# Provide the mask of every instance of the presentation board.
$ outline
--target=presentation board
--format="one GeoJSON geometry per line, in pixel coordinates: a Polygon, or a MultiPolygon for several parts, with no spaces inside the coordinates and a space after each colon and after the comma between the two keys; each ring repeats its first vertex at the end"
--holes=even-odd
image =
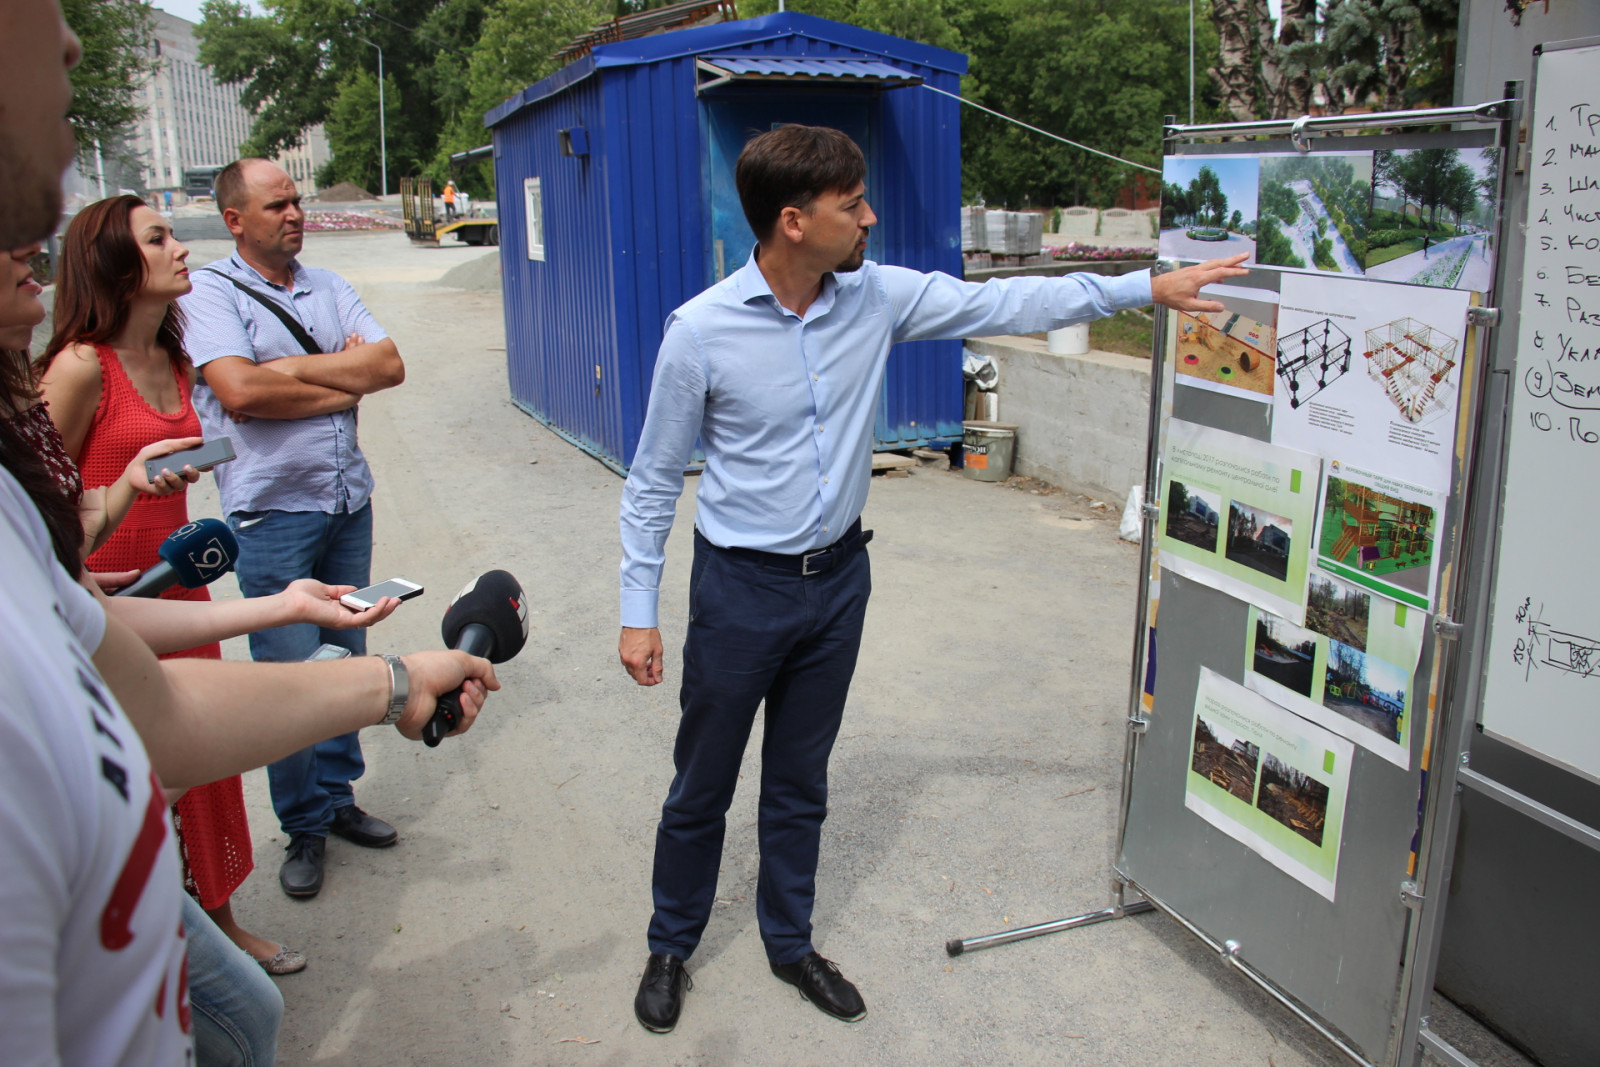
{"type": "Polygon", "coordinates": [[[1231,960],[1305,1009],[1314,1023],[1362,1063],[1389,1059],[1402,992],[1409,905],[1399,888],[1409,877],[1434,706],[1435,620],[1453,611],[1452,564],[1458,547],[1484,357],[1468,310],[1490,286],[1498,247],[1501,150],[1495,129],[1323,139],[1306,150],[1278,141],[1175,145],[1163,168],[1162,252],[1182,261],[1245,250],[1250,273],[1210,292],[1224,309],[1163,317],[1156,479],[1145,491],[1158,510],[1150,549],[1160,574],[1146,610],[1153,664],[1130,775],[1117,875],[1227,952],[1231,960]],[[1439,191],[1453,183],[1469,193],[1451,200],[1439,191]]]}
{"type": "Polygon", "coordinates": [[[1486,681],[1479,721],[1486,732],[1600,782],[1600,576],[1586,556],[1599,518],[1591,487],[1600,464],[1600,81],[1600,46],[1547,52],[1538,58],[1526,161],[1530,183],[1517,357],[1514,371],[1486,681]]]}

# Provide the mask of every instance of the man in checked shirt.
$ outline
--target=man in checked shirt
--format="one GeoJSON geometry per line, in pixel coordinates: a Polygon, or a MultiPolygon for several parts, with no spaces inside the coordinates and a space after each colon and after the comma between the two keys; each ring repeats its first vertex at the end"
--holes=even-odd
{"type": "MultiPolygon", "coordinates": [[[[192,272],[193,291],[180,301],[187,320],[186,348],[201,376],[193,397],[206,437],[231,436],[238,459],[216,469],[222,508],[239,543],[238,578],[245,597],[272,594],[301,578],[361,588],[370,583],[373,477],[357,442],[357,406],[363,396],[401,384],[405,371],[397,348],[343,277],[299,264],[305,217],[294,182],[285,171],[265,159],[246,158],[226,166],[215,181],[216,202],[237,245],[233,256],[192,272]]],[[[330,831],[366,848],[391,846],[398,837],[392,826],[356,808],[351,783],[365,771],[358,735],[350,732],[268,765],[273,805],[289,842],[279,881],[289,896],[312,897],[322,888],[325,839],[330,831]]],[[[302,661],[325,641],[365,655],[365,630],[332,631],[301,623],[251,634],[251,653],[256,661],[302,661]]]]}

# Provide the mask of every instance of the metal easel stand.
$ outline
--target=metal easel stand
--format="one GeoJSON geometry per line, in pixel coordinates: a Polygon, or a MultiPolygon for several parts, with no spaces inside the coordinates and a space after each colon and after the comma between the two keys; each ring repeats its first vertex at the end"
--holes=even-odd
{"type": "MultiPolygon", "coordinates": [[[[1141,559],[1121,797],[1113,859],[1112,901],[1108,907],[1081,915],[971,938],[947,940],[945,949],[951,956],[1159,909],[1215,951],[1226,962],[1359,1065],[1375,1066],[1341,1037],[1240,958],[1238,943],[1217,941],[1119,871],[1117,865],[1124,844],[1140,738],[1149,727],[1142,704],[1147,651],[1149,597],[1159,495],[1166,370],[1167,314],[1157,314],[1153,345],[1152,378],[1141,537],[1141,559]],[[1129,889],[1144,899],[1126,901],[1129,889]]],[[[1508,128],[1519,107],[1511,85],[1506,98],[1474,105],[1348,116],[1302,116],[1297,119],[1181,126],[1169,115],[1163,131],[1164,141],[1288,135],[1297,151],[1310,152],[1312,134],[1458,124],[1500,125],[1502,149],[1515,151],[1508,128]]],[[[1417,882],[1402,886],[1402,899],[1420,911],[1429,899],[1440,901],[1449,872],[1458,808],[1453,795],[1462,787],[1508,791],[1465,767],[1470,721],[1445,720],[1436,735],[1428,797],[1429,818],[1424,820],[1417,882]]],[[[1414,1065],[1425,1049],[1453,1067],[1478,1066],[1428,1029],[1425,1011],[1435,974],[1442,914],[1427,922],[1411,923],[1391,1065],[1414,1065]]],[[[1460,626],[1446,619],[1435,628],[1436,676],[1443,681],[1440,708],[1450,708],[1460,626]]],[[[1570,836],[1600,841],[1600,833],[1523,797],[1517,806],[1570,836]]],[[[1485,359],[1479,387],[1482,391],[1492,360],[1485,359]]],[[[1161,261],[1167,270],[1177,264],[1161,261]]]]}
{"type": "MultiPolygon", "coordinates": [[[[1142,700],[1146,655],[1148,602],[1153,555],[1152,544],[1159,507],[1151,498],[1152,487],[1159,486],[1161,431],[1165,389],[1167,317],[1160,309],[1155,318],[1144,498],[1141,519],[1141,558],[1130,684],[1129,730],[1126,736],[1118,826],[1112,858],[1114,866],[1122,847],[1131,798],[1133,764],[1137,753],[1137,739],[1149,725],[1143,716],[1142,700]]],[[[1113,880],[1111,904],[1106,908],[1086,914],[972,938],[947,940],[945,948],[950,956],[1064,930],[1073,929],[1154,910],[1154,905],[1145,901],[1125,901],[1125,881],[1113,880]]],[[[1160,269],[1172,269],[1177,265],[1171,260],[1162,260],[1160,269]]]]}

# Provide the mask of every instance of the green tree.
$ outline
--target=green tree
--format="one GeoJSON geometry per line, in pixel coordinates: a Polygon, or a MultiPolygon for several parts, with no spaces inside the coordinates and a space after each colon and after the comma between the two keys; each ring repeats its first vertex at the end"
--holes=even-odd
{"type": "MultiPolygon", "coordinates": [[[[378,83],[375,74],[357,69],[346,76],[331,107],[327,123],[327,133],[331,157],[318,174],[318,182],[325,187],[345,180],[371,190],[379,187],[382,171],[380,136],[378,83]]],[[[394,77],[386,72],[383,97],[385,125],[392,130],[400,119],[400,94],[394,77]]],[[[390,185],[397,184],[391,176],[390,185]]]]}
{"type": "MultiPolygon", "coordinates": [[[[144,111],[135,94],[156,63],[149,46],[152,23],[151,5],[143,0],[62,0],[63,17],[82,43],[83,58],[70,75],[74,95],[69,113],[77,142],[79,167],[92,167],[97,142],[104,152],[113,152],[141,118],[144,111]]],[[[6,106],[26,106],[26,101],[9,101],[6,106]]]]}
{"type": "MultiPolygon", "coordinates": [[[[1038,127],[1123,158],[1159,168],[1161,159],[1160,128],[1166,113],[1188,113],[1188,6],[1186,0],[1075,0],[1071,4],[1053,0],[787,0],[787,8],[964,52],[969,56],[969,72],[961,84],[966,98],[1038,127]]],[[[1111,205],[1140,171],[1078,150],[971,108],[961,113],[964,198],[1014,207],[1054,203],[1111,205]]],[[[776,0],[750,0],[739,7],[744,17],[765,14],[776,9],[776,0]]],[[[1215,30],[1202,19],[1196,48],[1202,56],[1215,48],[1215,30]]],[[[1215,89],[1202,83],[1198,114],[1203,119],[1215,114],[1215,89]]]]}
{"type": "MultiPolygon", "coordinates": [[[[449,175],[448,155],[486,144],[491,136],[482,123],[485,114],[509,96],[555,72],[561,66],[553,56],[561,47],[614,12],[612,0],[491,0],[483,5],[478,35],[457,68],[456,60],[441,61],[440,68],[450,67],[449,86],[455,101],[427,171],[439,180],[449,175]]],[[[463,177],[463,185],[474,195],[493,194],[492,162],[484,161],[463,177]]]]}
{"type": "MultiPolygon", "coordinates": [[[[243,104],[258,113],[246,151],[269,156],[299,143],[307,126],[325,122],[330,141],[352,146],[366,142],[360,131],[377,117],[375,102],[369,115],[362,115],[348,106],[356,73],[367,72],[375,90],[380,48],[385,70],[385,97],[397,118],[387,126],[390,175],[420,172],[434,157],[449,114],[460,113],[468,96],[463,79],[468,50],[478,41],[486,0],[264,0],[267,14],[257,16],[237,0],[207,0],[200,29],[202,58],[222,81],[241,84],[243,104]]],[[[351,172],[366,172],[363,165],[355,164],[351,172]]],[[[333,173],[343,173],[343,164],[336,163],[333,173]]]]}

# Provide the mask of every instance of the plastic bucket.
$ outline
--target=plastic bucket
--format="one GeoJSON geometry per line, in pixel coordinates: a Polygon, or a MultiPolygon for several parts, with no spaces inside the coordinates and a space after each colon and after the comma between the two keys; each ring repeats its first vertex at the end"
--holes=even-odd
{"type": "Polygon", "coordinates": [[[1017,425],[986,421],[973,420],[963,422],[963,463],[967,477],[982,481],[1004,481],[1012,473],[1017,425]]]}

